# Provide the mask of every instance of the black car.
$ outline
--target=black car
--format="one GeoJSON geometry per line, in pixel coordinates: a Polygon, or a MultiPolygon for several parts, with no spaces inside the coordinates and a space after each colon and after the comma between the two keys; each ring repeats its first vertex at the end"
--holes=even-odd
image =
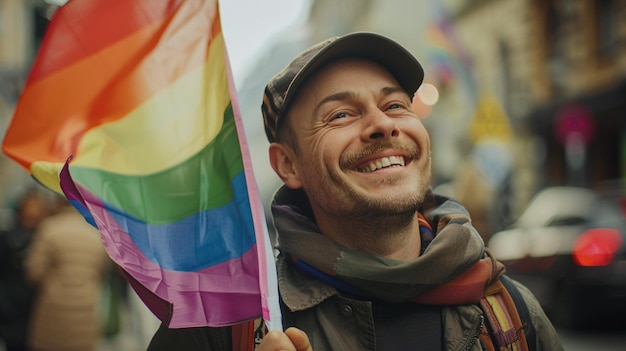
{"type": "Polygon", "coordinates": [[[498,259],[505,263],[509,275],[527,285],[535,294],[555,323],[567,327],[587,327],[622,320],[626,309],[626,208],[624,198],[613,192],[600,193],[585,187],[547,187],[537,193],[517,221],[505,230],[493,234],[487,244],[498,259]]]}

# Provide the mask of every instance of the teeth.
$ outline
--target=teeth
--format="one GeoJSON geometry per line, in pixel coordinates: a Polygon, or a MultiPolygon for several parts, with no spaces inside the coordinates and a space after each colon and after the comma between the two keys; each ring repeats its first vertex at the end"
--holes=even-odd
{"type": "Polygon", "coordinates": [[[396,165],[399,166],[405,166],[404,156],[391,156],[389,157],[384,157],[371,162],[368,166],[359,170],[359,171],[364,172],[372,172],[376,170],[396,165]]]}

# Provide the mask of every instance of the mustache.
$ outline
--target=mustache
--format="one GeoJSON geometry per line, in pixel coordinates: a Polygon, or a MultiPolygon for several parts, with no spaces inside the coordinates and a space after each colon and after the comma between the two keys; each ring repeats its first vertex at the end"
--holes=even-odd
{"type": "Polygon", "coordinates": [[[411,144],[395,140],[386,140],[374,144],[370,144],[361,150],[347,154],[345,154],[340,158],[339,163],[341,169],[348,169],[365,157],[390,149],[402,151],[408,159],[414,159],[419,157],[420,151],[416,144],[411,144]]]}

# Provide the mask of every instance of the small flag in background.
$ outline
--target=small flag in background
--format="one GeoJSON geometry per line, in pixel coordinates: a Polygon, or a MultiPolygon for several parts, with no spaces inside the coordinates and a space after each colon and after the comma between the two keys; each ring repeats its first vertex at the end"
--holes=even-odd
{"type": "Polygon", "coordinates": [[[441,0],[435,0],[428,3],[431,20],[427,27],[426,35],[429,63],[432,67],[433,74],[438,81],[440,85],[452,85],[457,84],[469,104],[473,107],[477,98],[475,92],[477,89],[473,74],[473,65],[470,57],[461,43],[455,31],[454,25],[450,18],[441,0]]]}
{"type": "Polygon", "coordinates": [[[3,151],[46,187],[64,194],[99,231],[109,255],[123,270],[133,288],[156,316],[172,328],[229,325],[263,316],[271,330],[281,328],[274,266],[262,208],[255,182],[222,35],[217,0],[71,0],[56,12],[50,23],[3,142],[3,151]]]}

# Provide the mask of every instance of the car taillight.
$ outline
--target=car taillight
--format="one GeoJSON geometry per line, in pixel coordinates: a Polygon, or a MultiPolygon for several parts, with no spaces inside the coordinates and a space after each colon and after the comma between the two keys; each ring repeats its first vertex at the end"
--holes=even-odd
{"type": "Polygon", "coordinates": [[[611,263],[617,250],[622,246],[622,238],[620,233],[617,229],[601,228],[588,230],[578,237],[574,243],[573,252],[573,258],[576,264],[582,266],[605,266],[611,263]]]}

